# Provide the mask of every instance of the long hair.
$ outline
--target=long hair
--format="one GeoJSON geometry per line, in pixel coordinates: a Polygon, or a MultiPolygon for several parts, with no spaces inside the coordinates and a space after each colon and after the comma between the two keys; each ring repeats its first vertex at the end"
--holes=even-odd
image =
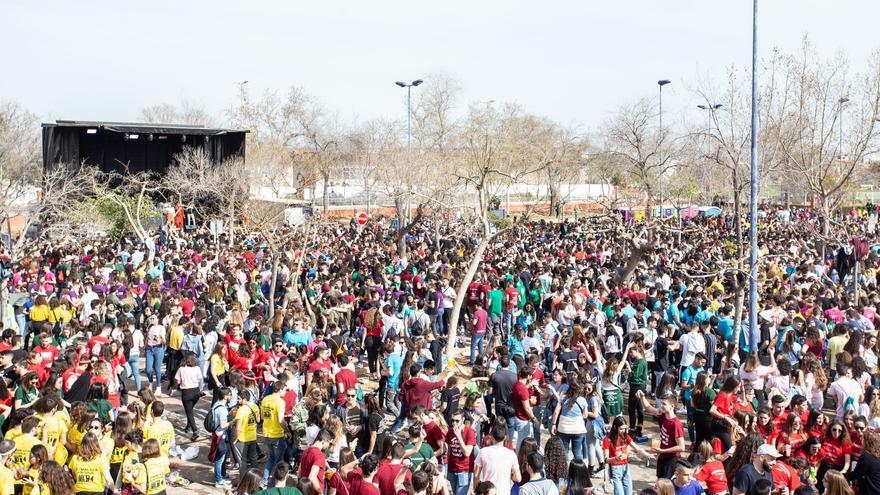
{"type": "Polygon", "coordinates": [[[566,457],[563,442],[559,436],[555,435],[550,437],[545,445],[544,451],[545,469],[546,477],[558,483],[559,479],[566,477],[566,457]]]}
{"type": "Polygon", "coordinates": [[[745,464],[751,462],[752,457],[760,445],[764,443],[764,436],[757,432],[750,432],[744,439],[739,442],[730,458],[728,458],[725,464],[725,471],[728,479],[734,479],[736,472],[745,464]]]}
{"type": "Polygon", "coordinates": [[[120,412],[113,423],[112,436],[115,447],[120,448],[126,446],[125,436],[132,430],[132,417],[130,413],[126,412],[120,412]]]}
{"type": "Polygon", "coordinates": [[[99,457],[102,453],[101,446],[97,436],[91,431],[84,435],[82,441],[77,450],[77,455],[85,461],[90,461],[99,457]]]}
{"type": "Polygon", "coordinates": [[[238,495],[253,494],[257,491],[259,491],[260,484],[262,480],[262,474],[259,470],[251,468],[241,478],[236,486],[234,494],[238,495]]]}
{"type": "Polygon", "coordinates": [[[50,460],[42,464],[39,475],[39,480],[44,483],[49,487],[49,492],[54,495],[74,495],[75,486],[75,482],[72,476],[59,464],[55,460],[50,460]]]}
{"type": "Polygon", "coordinates": [[[833,469],[826,471],[824,483],[825,495],[852,495],[854,491],[850,488],[849,483],[841,472],[833,469]]]}
{"type": "Polygon", "coordinates": [[[608,435],[610,439],[610,441],[616,445],[619,442],[620,430],[621,427],[626,425],[626,420],[621,416],[617,416],[614,420],[608,435]]]}
{"type": "Polygon", "coordinates": [[[567,477],[568,481],[567,493],[574,495],[583,495],[587,494],[592,486],[591,478],[592,474],[591,468],[581,459],[573,459],[569,464],[567,477]]]}
{"type": "Polygon", "coordinates": [[[527,437],[529,438],[524,439],[521,445],[517,456],[521,474],[522,473],[527,473],[526,467],[528,454],[538,451],[538,445],[536,440],[532,437],[527,437]]]}

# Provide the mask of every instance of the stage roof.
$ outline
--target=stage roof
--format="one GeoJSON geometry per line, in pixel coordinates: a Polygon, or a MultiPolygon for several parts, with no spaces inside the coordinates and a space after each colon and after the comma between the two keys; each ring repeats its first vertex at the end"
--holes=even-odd
{"type": "Polygon", "coordinates": [[[210,128],[201,125],[173,124],[139,123],[131,122],[91,121],[57,120],[55,123],[43,123],[42,128],[53,128],[58,127],[92,129],[98,129],[110,132],[127,133],[178,135],[221,135],[231,133],[247,133],[249,130],[210,128]]]}

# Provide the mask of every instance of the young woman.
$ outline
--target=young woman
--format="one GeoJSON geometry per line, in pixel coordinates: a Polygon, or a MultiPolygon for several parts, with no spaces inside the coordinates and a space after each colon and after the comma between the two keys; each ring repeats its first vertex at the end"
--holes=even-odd
{"type": "Polygon", "coordinates": [[[717,395],[710,409],[710,413],[713,418],[713,428],[716,436],[721,440],[724,452],[728,450],[733,446],[733,444],[729,430],[730,425],[737,426],[736,420],[733,415],[736,409],[737,397],[741,384],[739,378],[735,376],[731,376],[723,384],[721,390],[717,395]]]}
{"type": "Polygon", "coordinates": [[[183,432],[192,431],[191,441],[196,441],[198,437],[198,431],[197,424],[194,417],[194,407],[201,396],[200,388],[202,375],[201,368],[199,368],[197,359],[195,355],[187,353],[183,359],[182,365],[178,369],[174,379],[178,386],[181,392],[181,401],[183,405],[187,419],[187,423],[183,432]]]}
{"type": "Polygon", "coordinates": [[[574,459],[569,464],[567,478],[567,487],[565,493],[572,495],[591,495],[593,492],[593,487],[591,479],[592,475],[592,469],[582,460],[574,459]]]}
{"type": "Polygon", "coordinates": [[[75,490],[76,494],[90,494],[103,493],[106,488],[112,491],[114,487],[114,481],[111,476],[109,467],[102,452],[98,437],[91,431],[84,435],[76,453],[70,458],[69,467],[76,481],[75,490]]]}
{"type": "Polygon", "coordinates": [[[821,482],[825,489],[824,494],[827,495],[853,495],[853,491],[850,487],[849,482],[841,472],[834,470],[829,470],[824,475],[821,482]]]}
{"type": "Polygon", "coordinates": [[[564,449],[563,442],[559,437],[554,435],[549,438],[544,448],[544,467],[545,477],[551,480],[562,488],[567,482],[566,476],[568,464],[567,459],[567,455],[564,449]]]}
{"type": "Polygon", "coordinates": [[[640,398],[637,397],[639,391],[644,392],[648,385],[648,367],[644,352],[644,336],[640,333],[636,333],[632,341],[627,344],[626,351],[627,356],[631,361],[629,365],[631,371],[628,378],[629,387],[628,412],[630,424],[637,439],[642,438],[642,425],[644,421],[644,409],[640,398]]]}
{"type": "Polygon", "coordinates": [[[33,372],[28,372],[21,378],[19,387],[15,389],[14,400],[14,407],[16,410],[20,410],[31,407],[34,403],[39,398],[39,394],[37,386],[39,379],[38,375],[33,372]]]}
{"type": "Polygon", "coordinates": [[[650,454],[637,445],[628,434],[628,427],[624,419],[618,416],[614,420],[608,434],[603,443],[604,454],[610,469],[610,476],[614,489],[614,495],[632,495],[632,482],[629,465],[630,448],[643,457],[651,458],[650,454]]]}
{"type": "Polygon", "coordinates": [[[596,472],[604,470],[604,457],[601,445],[606,435],[606,429],[604,421],[601,415],[601,406],[600,401],[596,394],[595,385],[592,381],[587,381],[583,387],[583,392],[588,404],[588,415],[590,423],[586,437],[586,452],[584,459],[589,461],[592,471],[596,472]]]}
{"type": "Polygon", "coordinates": [[[57,462],[50,460],[45,463],[41,466],[38,480],[39,491],[40,495],[74,495],[75,491],[75,482],[72,476],[57,462]]]}
{"type": "Polygon", "coordinates": [[[589,411],[589,405],[576,381],[569,386],[567,391],[563,393],[553,414],[551,430],[552,435],[558,434],[563,446],[564,455],[568,458],[568,451],[572,451],[573,459],[583,459],[586,449],[586,438],[587,434],[586,421],[590,420],[589,411]]]}
{"type": "Polygon", "coordinates": [[[117,480],[121,466],[125,459],[128,452],[128,445],[126,441],[126,437],[132,430],[132,425],[131,414],[127,412],[120,412],[113,424],[113,428],[110,437],[113,441],[112,449],[109,455],[107,455],[110,466],[110,472],[113,479],[117,480]]]}
{"type": "Polygon", "coordinates": [[[851,452],[852,446],[850,437],[843,423],[835,419],[829,425],[822,443],[822,461],[816,478],[821,482],[824,478],[825,473],[830,470],[834,470],[844,473],[848,470],[851,459],[851,452]]]}
{"type": "Polygon", "coordinates": [[[714,436],[712,432],[712,416],[709,414],[717,394],[711,386],[710,376],[708,372],[703,371],[698,373],[691,394],[691,402],[694,412],[694,426],[695,430],[694,445],[699,445],[704,441],[710,442],[714,436]]]}
{"type": "Polygon", "coordinates": [[[221,342],[217,343],[209,360],[208,381],[209,388],[213,391],[212,404],[218,400],[220,389],[227,385],[227,373],[228,365],[226,359],[226,344],[221,342]]]}
{"type": "Polygon", "coordinates": [[[620,386],[620,367],[619,362],[615,357],[608,361],[605,369],[602,374],[601,383],[605,420],[609,421],[621,415],[623,410],[623,397],[622,390],[620,386]]]}
{"type": "Polygon", "coordinates": [[[165,493],[166,485],[166,476],[170,471],[169,459],[161,453],[159,442],[155,439],[148,439],[144,442],[141,454],[143,461],[133,485],[141,494],[148,495],[157,495],[165,493]]]}
{"type": "Polygon", "coordinates": [[[242,475],[238,483],[234,489],[231,487],[226,487],[226,491],[227,495],[252,495],[260,490],[260,485],[262,478],[262,473],[257,469],[250,469],[242,475]]]}

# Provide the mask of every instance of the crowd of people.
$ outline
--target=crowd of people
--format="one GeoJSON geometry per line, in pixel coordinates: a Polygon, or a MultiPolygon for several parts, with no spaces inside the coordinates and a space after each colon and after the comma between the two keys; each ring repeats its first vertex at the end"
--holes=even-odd
{"type": "Polygon", "coordinates": [[[754,340],[745,314],[747,274],[739,270],[732,217],[693,218],[678,230],[662,224],[622,225],[604,220],[524,223],[490,243],[471,282],[459,290],[480,239],[461,225],[421,225],[406,235],[407,253],[397,253],[396,232],[381,222],[319,225],[315,236],[291,236],[277,252],[254,236],[232,244],[203,232],[188,234],[163,228],[151,239],[94,239],[78,244],[38,243],[2,261],[0,379],[0,495],[163,494],[179,448],[209,439],[215,487],[235,495],[550,495],[633,494],[633,471],[642,461],[656,472],[656,481],[641,490],[644,495],[880,494],[880,376],[878,372],[878,257],[873,245],[873,217],[856,215],[836,219],[867,251],[820,236],[816,214],[803,210],[765,218],[759,226],[759,323],[754,340]],[[650,229],[652,245],[636,251],[622,233],[650,229]],[[175,430],[168,413],[179,404],[186,422],[175,430]]]}

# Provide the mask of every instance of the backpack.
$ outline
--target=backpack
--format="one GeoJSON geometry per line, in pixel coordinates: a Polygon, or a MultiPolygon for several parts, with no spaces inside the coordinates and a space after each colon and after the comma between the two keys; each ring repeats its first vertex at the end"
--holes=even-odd
{"type": "Polygon", "coordinates": [[[212,409],[210,414],[206,414],[203,422],[203,426],[206,431],[213,434],[216,430],[217,426],[215,423],[214,418],[216,409],[223,405],[215,405],[212,409]]]}
{"type": "Polygon", "coordinates": [[[410,331],[411,335],[416,337],[421,336],[424,332],[424,327],[422,321],[422,317],[426,314],[423,312],[413,312],[413,319],[412,323],[410,327],[410,331]]]}

